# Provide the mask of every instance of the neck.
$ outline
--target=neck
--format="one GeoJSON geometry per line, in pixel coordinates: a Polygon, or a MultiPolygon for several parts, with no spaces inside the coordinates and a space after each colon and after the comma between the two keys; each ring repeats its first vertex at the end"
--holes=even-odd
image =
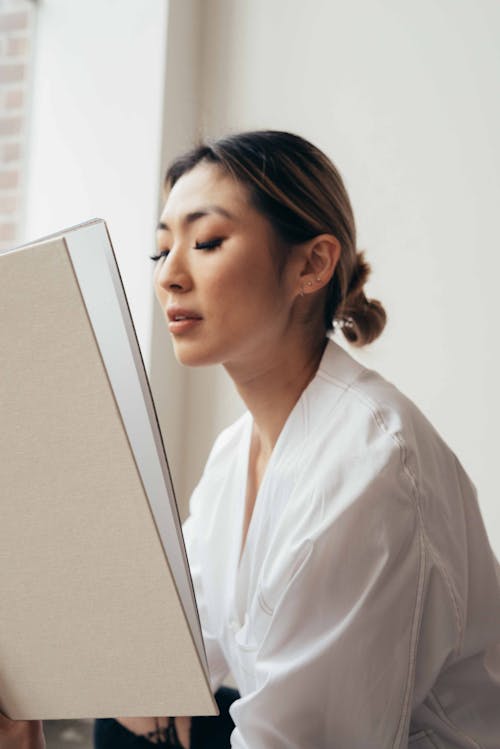
{"type": "Polygon", "coordinates": [[[232,367],[226,364],[226,369],[233,380],[240,395],[253,417],[254,425],[254,438],[258,445],[259,453],[265,458],[269,457],[288,416],[302,393],[316,373],[327,342],[326,338],[319,337],[312,346],[310,341],[300,340],[286,342],[274,348],[272,355],[266,356],[261,355],[248,366],[232,367]]]}

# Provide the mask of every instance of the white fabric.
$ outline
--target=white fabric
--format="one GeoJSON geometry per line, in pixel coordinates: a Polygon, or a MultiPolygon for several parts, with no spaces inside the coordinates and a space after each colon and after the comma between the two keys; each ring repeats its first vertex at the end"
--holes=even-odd
{"type": "Polygon", "coordinates": [[[259,490],[239,567],[252,417],[248,412],[218,437],[190,504],[190,515],[183,527],[200,614],[214,692],[231,669],[242,697],[230,707],[235,726],[230,743],[236,749],[399,749],[403,747],[454,749],[500,749],[500,575],[479,512],[474,487],[455,456],[415,405],[376,372],[366,369],[330,339],[318,371],[291,412],[275,446],[259,490]]]}

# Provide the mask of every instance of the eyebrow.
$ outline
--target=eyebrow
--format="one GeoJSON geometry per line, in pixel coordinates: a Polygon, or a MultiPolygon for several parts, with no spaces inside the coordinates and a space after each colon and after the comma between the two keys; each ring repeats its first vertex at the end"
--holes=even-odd
{"type": "MultiPolygon", "coordinates": [[[[216,213],[233,220],[235,217],[225,209],[220,206],[214,205],[210,205],[189,213],[185,215],[181,222],[181,223],[186,225],[194,222],[200,218],[212,213],[216,213]]],[[[157,226],[157,230],[165,230],[170,231],[169,226],[163,222],[159,222],[157,226]]]]}

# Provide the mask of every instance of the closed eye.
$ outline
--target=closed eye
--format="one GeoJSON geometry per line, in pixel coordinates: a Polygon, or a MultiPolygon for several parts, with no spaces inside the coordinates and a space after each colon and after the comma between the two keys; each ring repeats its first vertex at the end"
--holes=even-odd
{"type": "MultiPolygon", "coordinates": [[[[218,238],[205,242],[195,242],[195,246],[194,249],[201,250],[212,250],[220,246],[224,240],[224,238],[218,238]]],[[[155,262],[168,255],[170,250],[166,249],[157,254],[158,255],[149,256],[151,260],[155,261],[155,262]]]]}
{"type": "Polygon", "coordinates": [[[223,238],[218,238],[205,242],[195,242],[195,249],[203,249],[208,250],[213,249],[221,245],[224,240],[223,238]]]}
{"type": "Polygon", "coordinates": [[[163,257],[165,257],[168,255],[169,251],[170,250],[165,250],[156,255],[150,256],[149,256],[151,260],[155,261],[155,262],[159,260],[163,257]]]}

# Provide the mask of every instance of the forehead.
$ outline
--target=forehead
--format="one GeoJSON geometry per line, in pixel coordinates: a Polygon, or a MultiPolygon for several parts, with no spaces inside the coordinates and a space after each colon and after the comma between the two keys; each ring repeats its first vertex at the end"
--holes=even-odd
{"type": "Polygon", "coordinates": [[[234,178],[215,165],[202,162],[178,179],[168,195],[161,216],[161,221],[170,225],[182,219],[185,215],[195,211],[201,206],[212,204],[216,204],[224,208],[239,219],[243,219],[247,213],[253,210],[250,204],[246,188],[234,178]]]}

